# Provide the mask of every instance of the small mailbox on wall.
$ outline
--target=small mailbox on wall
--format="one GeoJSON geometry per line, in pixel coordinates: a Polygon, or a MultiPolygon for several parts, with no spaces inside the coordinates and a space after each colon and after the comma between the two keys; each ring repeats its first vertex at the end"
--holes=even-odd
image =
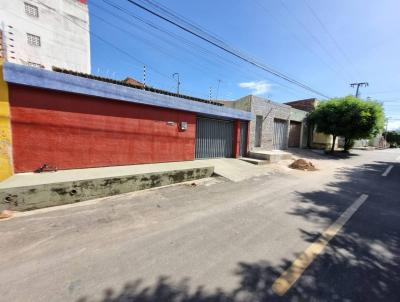
{"type": "Polygon", "coordinates": [[[188,123],[186,122],[180,122],[179,126],[180,130],[185,131],[186,131],[188,127],[188,123]]]}

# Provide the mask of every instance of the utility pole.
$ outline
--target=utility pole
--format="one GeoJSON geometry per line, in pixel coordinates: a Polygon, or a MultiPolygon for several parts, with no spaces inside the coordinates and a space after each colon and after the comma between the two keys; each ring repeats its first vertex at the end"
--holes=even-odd
{"type": "Polygon", "coordinates": [[[146,87],[146,65],[144,65],[143,70],[143,83],[145,89],[146,87]]]}
{"type": "Polygon", "coordinates": [[[356,93],[355,97],[358,98],[359,94],[359,88],[362,87],[368,87],[369,85],[369,83],[367,82],[361,82],[357,83],[352,83],[349,85],[353,88],[354,87],[356,87],[356,93]]]}
{"type": "Polygon", "coordinates": [[[216,100],[218,100],[219,93],[220,83],[223,81],[219,79],[218,82],[217,90],[216,95],[215,101],[216,100]]]}
{"type": "Polygon", "coordinates": [[[177,77],[177,94],[179,95],[181,81],[180,83],[180,77],[179,73],[174,73],[173,76],[174,80],[176,75],[177,77]]]}

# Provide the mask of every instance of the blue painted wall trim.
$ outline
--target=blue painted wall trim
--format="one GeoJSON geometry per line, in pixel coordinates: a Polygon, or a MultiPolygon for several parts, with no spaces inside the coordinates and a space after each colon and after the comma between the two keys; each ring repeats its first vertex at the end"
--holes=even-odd
{"type": "Polygon", "coordinates": [[[220,117],[245,120],[252,120],[252,113],[235,109],[207,104],[186,99],[123,86],[67,74],[60,73],[42,69],[9,63],[5,63],[3,67],[5,81],[9,83],[67,92],[99,97],[122,101],[160,107],[180,110],[220,117]]]}

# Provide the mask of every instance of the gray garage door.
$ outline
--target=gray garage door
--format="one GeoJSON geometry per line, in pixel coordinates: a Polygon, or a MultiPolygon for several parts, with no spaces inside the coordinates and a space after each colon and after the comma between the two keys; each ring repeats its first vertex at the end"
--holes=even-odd
{"type": "Polygon", "coordinates": [[[273,143],[273,147],[276,151],[277,150],[287,149],[287,121],[285,120],[278,119],[274,119],[274,130],[273,143]]]}
{"type": "Polygon", "coordinates": [[[211,118],[201,117],[197,117],[196,126],[196,136],[195,153],[195,157],[199,159],[202,158],[208,158],[233,157],[233,139],[234,127],[232,121],[215,119],[211,118]]]}

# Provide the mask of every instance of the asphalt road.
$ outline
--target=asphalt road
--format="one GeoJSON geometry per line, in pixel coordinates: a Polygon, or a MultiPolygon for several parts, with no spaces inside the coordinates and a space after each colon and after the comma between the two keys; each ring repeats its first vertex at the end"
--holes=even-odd
{"type": "Polygon", "coordinates": [[[400,150],[361,151],[346,159],[314,159],[323,169],[313,172],[276,173],[236,183],[229,182],[222,179],[209,179],[195,186],[181,185],[118,196],[76,205],[32,212],[27,215],[0,222],[1,239],[0,252],[0,301],[55,301],[162,302],[265,301],[400,301],[400,150]],[[273,284],[314,241],[363,194],[368,194],[367,199],[305,270],[294,285],[281,297],[272,290],[273,284]],[[390,166],[394,166],[386,176],[381,176],[390,166]]]}

